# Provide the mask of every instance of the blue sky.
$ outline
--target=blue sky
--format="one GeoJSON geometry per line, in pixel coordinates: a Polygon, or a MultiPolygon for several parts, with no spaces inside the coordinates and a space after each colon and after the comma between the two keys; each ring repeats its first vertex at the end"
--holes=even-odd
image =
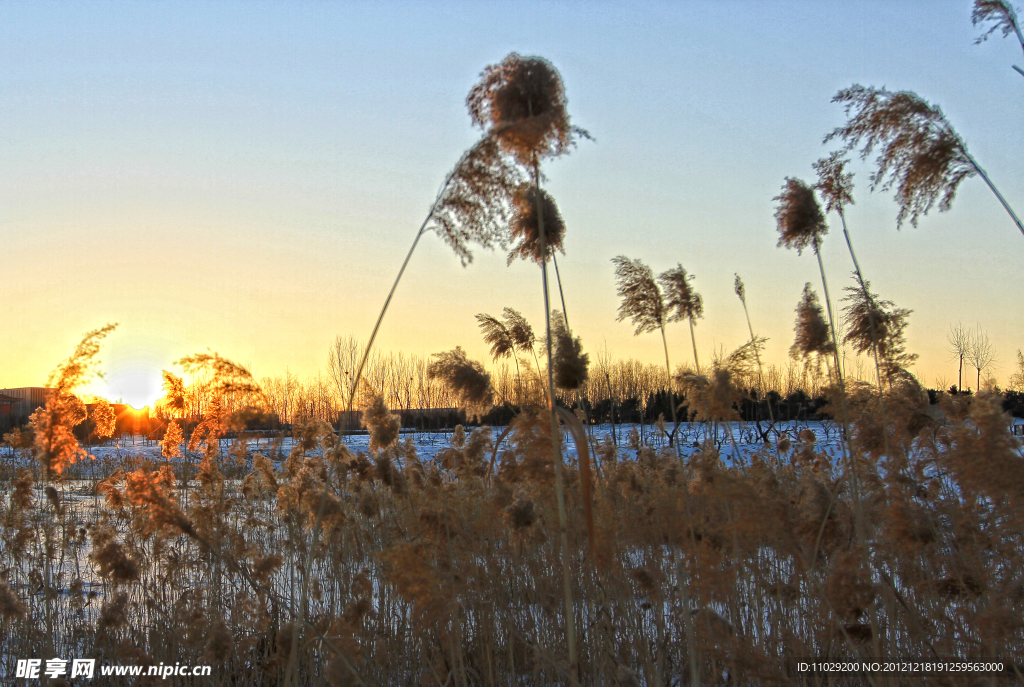
{"type": "MultiPolygon", "coordinates": [[[[1009,67],[1024,62],[1018,43],[998,36],[975,46],[970,2],[506,3],[5,3],[0,6],[0,240],[5,278],[0,282],[5,328],[17,333],[0,362],[0,386],[38,385],[85,331],[118,320],[105,355],[108,375],[154,376],[184,354],[210,349],[252,365],[257,374],[316,374],[335,334],[367,335],[409,244],[447,171],[475,138],[464,99],[482,69],[513,51],[550,59],[563,75],[573,121],[596,137],[544,170],[569,228],[562,268],[571,320],[586,347],[658,362],[661,342],[617,321],[612,256],[643,258],[658,272],[681,262],[696,278],[707,308],[696,334],[704,355],[745,342],[745,320],[731,287],[735,271],[746,281],[755,329],[769,337],[768,360],[784,363],[801,288],[807,280],[820,289],[813,258],[775,248],[774,202],[786,175],[812,179],[811,163],[828,152],[821,138],[845,119],[831,96],[854,83],[915,91],[942,109],[1011,203],[1024,211],[1021,111],[1024,79],[1009,67]]],[[[908,335],[925,381],[956,376],[944,343],[950,323],[981,324],[997,346],[997,378],[1009,376],[1022,335],[1024,240],[979,178],[965,181],[950,213],[934,213],[897,232],[890,193],[868,193],[870,165],[857,163],[850,228],[865,274],[882,296],[914,310],[908,335]]],[[[539,322],[542,310],[537,269],[484,252],[465,270],[440,242],[427,238],[415,256],[380,336],[382,347],[425,353],[461,346],[484,359],[474,315],[511,306],[539,322]]],[[[844,285],[851,267],[836,226],[822,250],[834,293],[844,285]]],[[[688,359],[688,334],[682,327],[668,332],[674,360],[688,359]]]]}

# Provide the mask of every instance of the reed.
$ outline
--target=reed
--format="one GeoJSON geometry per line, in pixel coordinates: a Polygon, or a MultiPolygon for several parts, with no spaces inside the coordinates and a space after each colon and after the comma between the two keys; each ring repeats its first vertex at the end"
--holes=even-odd
{"type": "Polygon", "coordinates": [[[861,158],[868,158],[876,148],[881,148],[876,160],[877,170],[872,177],[872,189],[888,190],[895,187],[895,198],[900,208],[897,218],[897,227],[908,218],[913,226],[937,204],[941,212],[950,209],[958,187],[966,179],[976,175],[982,178],[1007,212],[1018,229],[1024,234],[1024,225],[992,181],[988,174],[968,151],[966,144],[949,123],[939,107],[930,104],[915,93],[907,91],[892,92],[882,88],[867,87],[856,84],[837,93],[832,102],[843,103],[848,119],[846,125],[837,128],[825,137],[825,142],[838,138],[846,142],[846,152],[861,147],[861,158]]]}
{"type": "MultiPolygon", "coordinates": [[[[97,656],[101,663],[210,663],[220,684],[305,685],[567,683],[560,573],[562,560],[547,412],[527,408],[516,420],[495,472],[487,468],[492,436],[489,430],[457,431],[432,461],[398,436],[394,415],[379,399],[364,417],[371,438],[368,448],[349,447],[318,421],[297,427],[290,443],[266,452],[216,442],[214,452],[199,450],[200,472],[183,483],[184,458],[153,465],[138,457],[92,464],[97,481],[83,483],[80,462],[47,484],[29,445],[16,449],[22,473],[0,472],[0,652],[7,657],[41,655],[49,643],[54,654],[97,656]],[[236,455],[244,456],[236,478],[226,477],[236,455]]],[[[875,392],[850,391],[854,457],[864,477],[862,499],[876,527],[866,541],[854,535],[855,497],[819,428],[793,433],[793,445],[778,456],[768,447],[743,444],[744,466],[725,464],[712,443],[688,451],[688,471],[681,471],[673,451],[639,446],[605,453],[603,479],[585,480],[583,463],[563,465],[571,557],[594,561],[573,576],[574,598],[588,613],[577,634],[580,684],[692,683],[717,684],[724,670],[738,684],[828,684],[794,671],[797,656],[858,657],[874,655],[999,656],[1018,665],[1024,658],[1020,629],[1021,512],[1024,457],[995,395],[938,398],[943,415],[930,414],[911,378],[896,377],[887,395],[892,453],[882,451],[875,392]]],[[[754,356],[748,348],[706,366],[708,408],[722,421],[735,412],[738,372],[753,377],[754,356]]],[[[928,676],[898,676],[888,684],[941,684],[928,676]]],[[[857,675],[848,684],[887,684],[888,677],[857,675]]],[[[204,684],[205,678],[181,678],[177,685],[204,684]]],[[[1012,668],[995,683],[1013,684],[1012,668]]]]}

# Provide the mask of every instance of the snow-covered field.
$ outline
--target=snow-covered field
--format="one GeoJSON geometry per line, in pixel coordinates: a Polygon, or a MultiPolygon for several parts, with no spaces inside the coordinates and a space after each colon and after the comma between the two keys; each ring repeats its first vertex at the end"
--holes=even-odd
{"type": "MultiPolygon", "coordinates": [[[[754,423],[734,422],[713,425],[701,423],[679,423],[678,442],[682,456],[694,453],[707,439],[714,442],[725,462],[730,463],[737,449],[742,456],[765,448],[765,434],[772,451],[784,434],[795,444],[801,431],[809,428],[815,435],[819,449],[835,453],[841,429],[833,422],[793,422],[777,423],[769,429],[769,423],[762,422],[759,429],[754,423]]],[[[93,472],[101,477],[107,467],[140,459],[163,463],[159,443],[138,437],[84,447],[96,460],[95,466],[87,462],[75,467],[76,476],[86,478],[93,472]]],[[[610,424],[587,426],[588,437],[592,447],[614,436],[616,445],[622,450],[621,459],[635,458],[635,447],[642,446],[657,449],[669,446],[664,433],[654,425],[618,424],[614,428],[610,424]]],[[[434,432],[402,431],[401,440],[412,439],[421,460],[433,460],[437,453],[451,445],[452,434],[451,430],[434,432]]],[[[258,451],[277,461],[288,455],[295,443],[291,437],[266,437],[247,440],[246,454],[250,457],[258,451]]],[[[368,451],[369,437],[364,433],[343,436],[344,443],[353,451],[368,451]]],[[[567,460],[576,460],[576,448],[571,434],[564,432],[563,437],[567,460]]],[[[0,449],[0,460],[18,460],[10,449],[0,449]]],[[[221,439],[222,454],[226,454],[232,447],[234,439],[221,439]]],[[[495,442],[499,439],[505,427],[491,427],[495,442]]]]}

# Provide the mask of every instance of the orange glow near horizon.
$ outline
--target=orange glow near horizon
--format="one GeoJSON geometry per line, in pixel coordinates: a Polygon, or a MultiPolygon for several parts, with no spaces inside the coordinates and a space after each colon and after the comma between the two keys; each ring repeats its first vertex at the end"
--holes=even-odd
{"type": "Polygon", "coordinates": [[[137,410],[154,407],[156,400],[163,395],[161,387],[162,382],[159,371],[153,372],[146,370],[128,370],[123,372],[111,374],[106,378],[94,380],[84,391],[89,394],[106,399],[112,403],[123,403],[137,410]]]}

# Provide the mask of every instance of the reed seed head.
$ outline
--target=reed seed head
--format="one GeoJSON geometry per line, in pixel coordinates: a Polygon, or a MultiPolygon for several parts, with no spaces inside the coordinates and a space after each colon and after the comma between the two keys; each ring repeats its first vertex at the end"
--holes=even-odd
{"type": "Polygon", "coordinates": [[[396,443],[399,437],[400,419],[398,415],[391,414],[381,396],[376,395],[370,398],[362,410],[362,424],[370,432],[370,450],[377,451],[387,449],[396,443]]]}
{"type": "Polygon", "coordinates": [[[799,179],[787,177],[779,196],[774,198],[779,204],[775,216],[780,237],[778,246],[797,249],[798,253],[809,246],[817,252],[823,237],[828,230],[824,215],[811,187],[799,179]]]}
{"type": "Polygon", "coordinates": [[[490,377],[479,362],[469,360],[461,347],[457,347],[451,351],[434,354],[435,360],[428,365],[427,373],[428,379],[439,379],[457,398],[460,405],[467,413],[478,417],[487,413],[493,406],[493,392],[490,381],[490,377]]]}
{"type": "Polygon", "coordinates": [[[184,381],[172,373],[165,370],[162,372],[163,380],[163,388],[165,392],[164,401],[166,408],[177,413],[184,413],[186,406],[186,391],[184,381]]]}
{"type": "Polygon", "coordinates": [[[804,287],[802,298],[796,309],[797,317],[795,328],[795,340],[790,350],[790,355],[794,358],[801,358],[806,359],[814,354],[821,355],[828,355],[833,351],[829,327],[823,315],[823,311],[809,282],[804,287]]]}
{"type": "Polygon", "coordinates": [[[852,182],[853,174],[845,172],[845,166],[850,160],[842,158],[842,153],[837,151],[826,157],[820,159],[812,165],[818,175],[818,182],[814,187],[824,199],[826,212],[835,210],[841,214],[846,206],[854,204],[852,196],[853,186],[852,182]]]}
{"type": "Polygon", "coordinates": [[[112,599],[103,605],[97,624],[97,628],[109,630],[120,628],[128,622],[128,595],[124,592],[120,592],[112,599]]]}
{"type": "Polygon", "coordinates": [[[735,273],[734,290],[741,302],[745,304],[745,287],[743,282],[738,273],[735,273]]]}
{"type": "Polygon", "coordinates": [[[906,353],[905,331],[909,323],[908,319],[913,310],[896,307],[893,302],[879,299],[878,295],[870,292],[870,282],[864,282],[863,287],[847,287],[844,301],[849,304],[843,309],[849,326],[843,342],[851,344],[858,353],[870,353],[876,345],[884,377],[892,379],[903,375],[903,371],[917,359],[917,355],[906,353]]]}
{"type": "Polygon", "coordinates": [[[570,125],[563,85],[559,73],[547,60],[537,57],[524,57],[512,52],[500,64],[488,66],[481,75],[481,81],[473,87],[467,99],[467,103],[473,122],[499,140],[503,149],[514,156],[521,164],[532,165],[538,158],[555,157],[566,153],[573,145],[576,136],[588,136],[585,132],[570,125]]]}
{"type": "Polygon", "coordinates": [[[938,200],[940,211],[949,210],[961,181],[978,173],[962,141],[947,121],[939,107],[932,105],[910,91],[891,92],[883,88],[866,87],[856,84],[837,93],[832,102],[843,103],[848,120],[846,125],[837,128],[826,137],[825,141],[841,137],[846,143],[846,152],[861,147],[860,156],[865,159],[878,147],[881,151],[876,159],[877,171],[871,175],[871,189],[896,189],[895,198],[900,208],[897,218],[898,228],[908,216],[911,224],[916,227],[919,216],[927,214],[938,200]]]}
{"type": "Polygon", "coordinates": [[[551,324],[554,345],[553,364],[554,380],[557,387],[566,390],[577,390],[587,382],[588,374],[589,356],[582,352],[582,343],[579,337],[573,337],[566,325],[564,316],[558,311],[554,311],[551,324]]]}
{"type": "Polygon", "coordinates": [[[0,619],[14,619],[16,620],[24,618],[27,610],[24,604],[13,591],[8,584],[0,581],[0,619]]]}
{"type": "Polygon", "coordinates": [[[545,249],[542,256],[539,216],[538,212],[538,188],[529,184],[523,184],[517,189],[514,199],[515,211],[511,227],[512,249],[507,257],[509,265],[517,258],[534,261],[539,264],[553,255],[556,249],[564,254],[563,244],[566,228],[554,199],[543,189],[539,190],[539,204],[543,220],[545,249]]]}
{"type": "Polygon", "coordinates": [[[666,321],[673,322],[700,319],[703,315],[703,305],[702,298],[693,288],[691,283],[696,275],[688,275],[686,270],[679,264],[675,267],[659,275],[659,280],[665,295],[666,321]]]}
{"type": "Polygon", "coordinates": [[[503,315],[506,327],[511,339],[518,350],[523,351],[532,350],[535,344],[536,339],[531,325],[526,320],[521,313],[511,308],[506,307],[503,311],[503,315]]]}
{"type": "Polygon", "coordinates": [[[485,342],[491,346],[491,355],[494,360],[508,357],[514,353],[516,345],[511,333],[502,321],[493,316],[481,313],[476,316],[485,342]]]}
{"type": "Polygon", "coordinates": [[[506,515],[510,524],[514,530],[519,530],[528,528],[536,522],[537,518],[537,511],[534,501],[524,496],[520,495],[513,504],[506,509],[506,515]]]}
{"type": "Polygon", "coordinates": [[[469,245],[474,242],[485,248],[490,248],[497,244],[506,246],[507,227],[516,191],[527,177],[504,153],[495,137],[486,136],[465,153],[452,172],[431,214],[432,229],[456,252],[464,266],[473,260],[469,245]]]}
{"type": "Polygon", "coordinates": [[[984,41],[992,34],[997,31],[1001,31],[1003,38],[1019,30],[1017,15],[1011,4],[1005,0],[975,0],[971,18],[974,26],[987,22],[993,22],[992,26],[983,34],[976,39],[975,44],[979,44],[984,41]]]}
{"type": "Polygon", "coordinates": [[[621,300],[617,322],[629,318],[636,326],[635,335],[647,332],[654,332],[663,326],[666,316],[666,306],[660,289],[650,268],[639,259],[630,260],[623,254],[612,259],[615,269],[618,294],[621,300]]]}

